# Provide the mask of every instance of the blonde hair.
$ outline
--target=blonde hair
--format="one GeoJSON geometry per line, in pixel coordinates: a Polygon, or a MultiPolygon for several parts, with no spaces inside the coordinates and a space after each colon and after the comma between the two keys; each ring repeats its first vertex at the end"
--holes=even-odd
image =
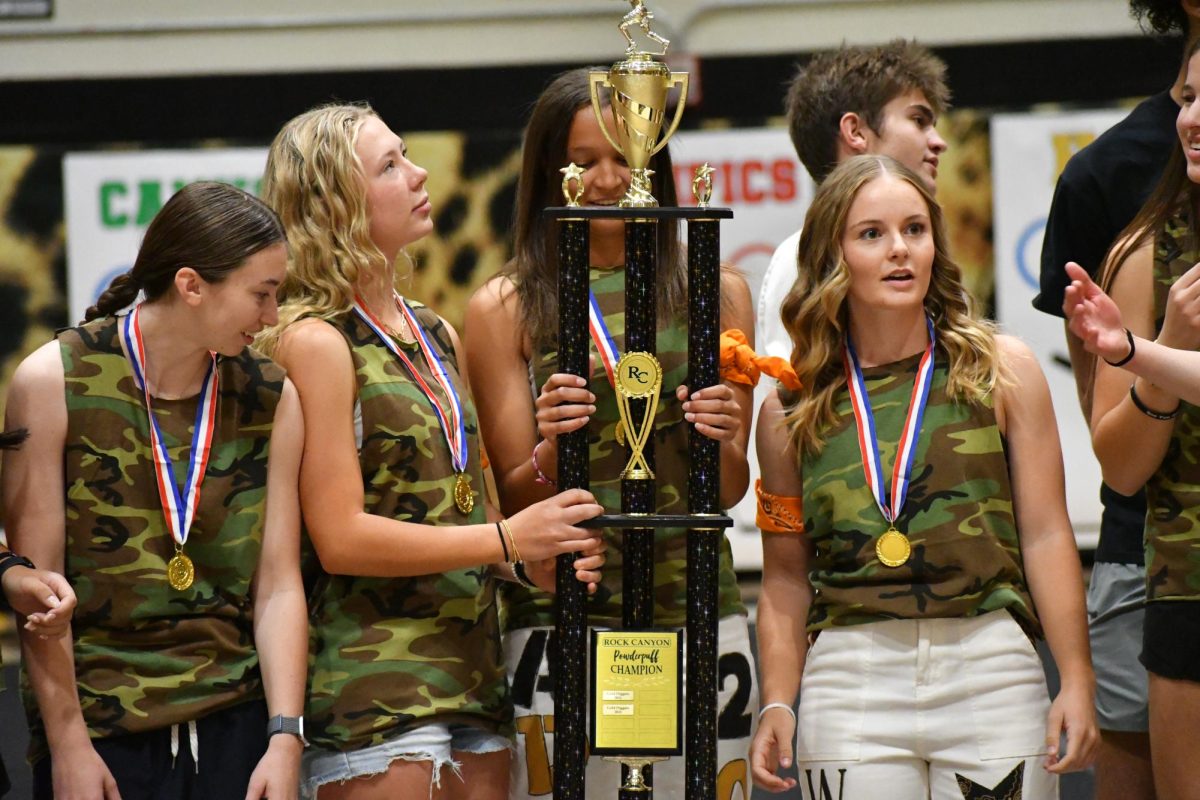
{"type": "Polygon", "coordinates": [[[327,319],[351,308],[354,297],[354,286],[360,277],[385,267],[386,258],[371,238],[363,169],[354,148],[364,121],[377,116],[369,104],[329,104],[309,110],[287,122],[276,136],[269,150],[263,185],[263,198],[279,214],[290,244],[290,265],[281,292],[282,300],[278,324],[260,334],[255,345],[269,355],[274,352],[283,329],[300,318],[314,316],[327,319]]]}
{"type": "Polygon", "coordinates": [[[842,345],[849,329],[849,309],[846,300],[852,280],[841,247],[849,209],[861,189],[871,181],[887,176],[905,181],[919,192],[928,209],[935,249],[930,284],[923,303],[934,324],[939,354],[949,365],[947,396],[978,402],[1008,379],[999,357],[994,323],[977,318],[973,301],[962,286],[961,271],[947,254],[947,241],[941,209],[916,174],[889,157],[866,155],[850,158],[836,167],[819,187],[806,216],[799,245],[798,278],[783,302],[781,313],[793,345],[792,364],[803,386],[786,419],[792,440],[799,454],[815,455],[823,449],[825,432],[837,421],[836,401],[846,382],[842,345]]]}

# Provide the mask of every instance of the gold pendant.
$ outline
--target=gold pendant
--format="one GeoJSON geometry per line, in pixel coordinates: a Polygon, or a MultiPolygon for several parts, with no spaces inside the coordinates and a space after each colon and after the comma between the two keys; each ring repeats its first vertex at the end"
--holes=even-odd
{"type": "Polygon", "coordinates": [[[464,514],[470,514],[474,507],[475,502],[473,492],[470,487],[469,482],[465,473],[458,473],[454,489],[454,498],[457,508],[464,514]]]}
{"type": "Polygon", "coordinates": [[[626,436],[625,427],[623,421],[618,420],[615,430],[615,440],[620,446],[624,447],[626,443],[626,436]]]}
{"type": "Polygon", "coordinates": [[[911,554],[911,546],[908,538],[892,526],[876,540],[875,547],[876,556],[881,563],[888,567],[895,568],[904,565],[908,560],[911,554]]]}
{"type": "Polygon", "coordinates": [[[182,548],[177,548],[175,556],[167,564],[167,578],[170,586],[177,591],[184,591],[191,587],[194,581],[195,573],[194,565],[191,559],[182,552],[182,548]]]}

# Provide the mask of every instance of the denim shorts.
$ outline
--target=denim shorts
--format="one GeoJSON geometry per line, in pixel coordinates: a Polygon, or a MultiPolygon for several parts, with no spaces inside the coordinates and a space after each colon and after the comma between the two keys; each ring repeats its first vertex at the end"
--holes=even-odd
{"type": "Polygon", "coordinates": [[[433,764],[430,794],[439,786],[442,767],[449,766],[457,776],[460,764],[453,759],[453,753],[483,754],[510,750],[513,744],[508,737],[471,726],[435,722],[412,729],[380,744],[346,752],[313,748],[305,753],[302,761],[301,800],[315,800],[319,786],[334,782],[343,782],[356,778],[385,773],[394,760],[429,761],[433,764]]]}

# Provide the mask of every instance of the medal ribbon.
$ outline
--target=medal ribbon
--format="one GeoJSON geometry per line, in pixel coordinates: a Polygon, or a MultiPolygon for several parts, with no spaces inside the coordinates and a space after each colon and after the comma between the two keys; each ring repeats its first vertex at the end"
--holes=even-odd
{"type": "Polygon", "coordinates": [[[615,369],[619,359],[619,352],[616,344],[605,322],[594,293],[589,290],[589,328],[592,339],[597,349],[611,385],[616,386],[615,375],[615,369]]]}
{"type": "Polygon", "coordinates": [[[173,539],[180,548],[186,543],[199,506],[201,484],[205,474],[215,428],[218,386],[215,354],[210,353],[210,364],[199,395],[190,449],[188,470],[182,491],[175,477],[174,466],[163,439],[160,427],[152,409],[152,401],[145,378],[146,356],[139,321],[140,304],[123,319],[120,331],[136,383],[143,393],[149,424],[157,486],[166,522],[173,539]]]}
{"type": "Polygon", "coordinates": [[[859,447],[862,456],[864,473],[876,502],[886,521],[893,526],[900,513],[905,501],[924,413],[931,391],[934,368],[935,333],[932,321],[926,317],[929,344],[919,364],[905,424],[899,441],[893,470],[890,503],[884,482],[875,423],[863,375],[854,347],[848,335],[845,341],[845,366],[852,407],[857,427],[859,447]]]}
{"type": "Polygon", "coordinates": [[[450,451],[455,472],[462,474],[465,470],[468,460],[468,445],[463,408],[457,391],[441,358],[433,346],[426,332],[407,305],[398,294],[394,293],[394,300],[416,338],[420,349],[435,379],[449,401],[449,409],[444,408],[436,394],[420,374],[413,363],[391,336],[386,333],[383,323],[372,314],[360,297],[356,295],[353,308],[367,326],[371,328],[399,361],[403,364],[416,384],[429,401],[438,419],[450,451]]]}

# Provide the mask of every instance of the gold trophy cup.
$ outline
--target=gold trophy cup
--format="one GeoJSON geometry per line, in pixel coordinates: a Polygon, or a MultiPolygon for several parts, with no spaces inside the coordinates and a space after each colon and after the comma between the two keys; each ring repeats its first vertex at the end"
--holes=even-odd
{"type": "MultiPolygon", "coordinates": [[[[658,207],[658,202],[652,195],[650,177],[654,173],[647,168],[651,157],[662,149],[678,127],[686,102],[688,87],[688,73],[672,71],[652,54],[629,49],[625,60],[615,63],[607,72],[593,71],[590,75],[590,92],[593,108],[602,131],[614,148],[624,156],[631,170],[631,184],[619,205],[627,208],[658,207]],[[680,86],[680,93],[669,128],[663,133],[668,91],[675,86],[680,86]],[[602,112],[601,93],[606,87],[610,92],[610,105],[613,111],[615,134],[611,132],[602,112]]],[[[648,21],[643,27],[652,38],[663,43],[662,56],[670,42],[648,31],[648,21]]],[[[628,33],[623,27],[620,32],[628,38],[628,33]]]]}

